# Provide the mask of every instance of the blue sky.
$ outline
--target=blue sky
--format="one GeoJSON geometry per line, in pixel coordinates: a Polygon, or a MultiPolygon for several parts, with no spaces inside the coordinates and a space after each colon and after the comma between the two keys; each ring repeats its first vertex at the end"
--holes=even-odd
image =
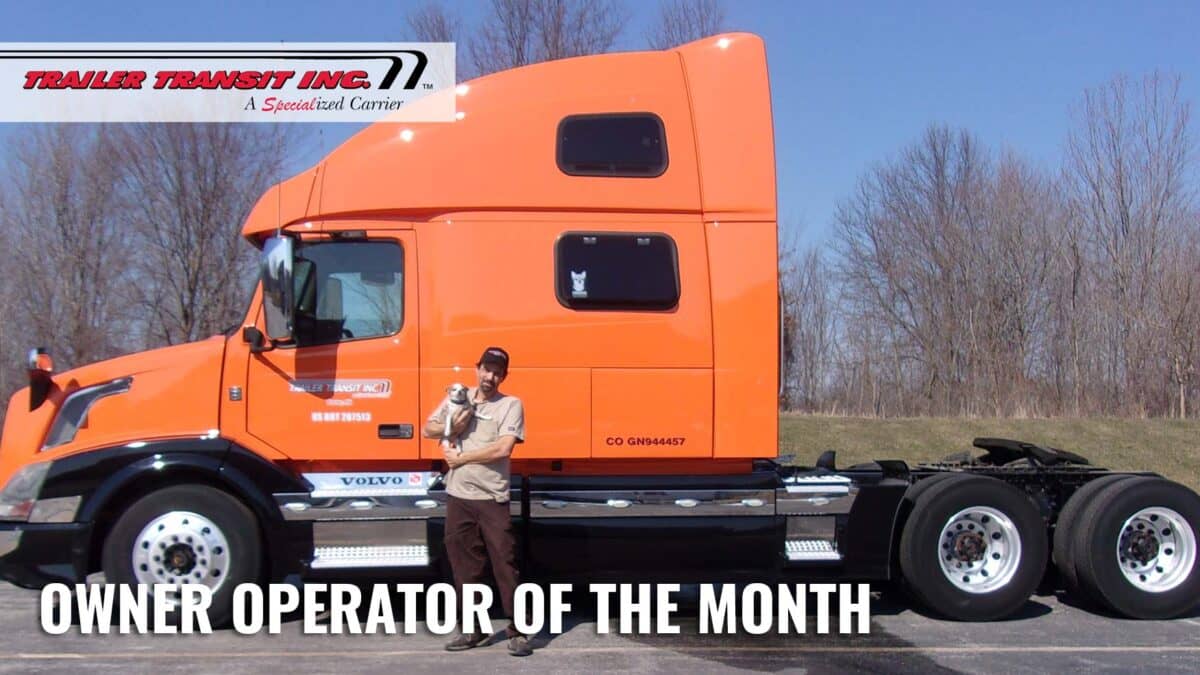
{"type": "MultiPolygon", "coordinates": [[[[815,242],[825,237],[838,201],[851,193],[859,175],[912,141],[933,121],[970,129],[994,148],[1010,148],[1046,167],[1058,166],[1072,107],[1085,90],[1121,73],[1138,75],[1157,69],[1183,76],[1183,95],[1195,105],[1200,98],[1200,2],[828,2],[726,1],[729,28],[759,33],[767,42],[775,121],[781,225],[815,242]]],[[[423,1],[383,0],[237,2],[233,3],[35,1],[0,1],[0,41],[407,41],[406,13],[423,1]]],[[[620,49],[641,49],[658,3],[628,1],[632,16],[620,49]]],[[[327,125],[302,155],[305,167],[357,129],[352,125],[327,125]]],[[[447,2],[472,24],[487,9],[481,0],[452,0],[447,2]]],[[[0,124],[0,142],[19,130],[0,124]]]]}

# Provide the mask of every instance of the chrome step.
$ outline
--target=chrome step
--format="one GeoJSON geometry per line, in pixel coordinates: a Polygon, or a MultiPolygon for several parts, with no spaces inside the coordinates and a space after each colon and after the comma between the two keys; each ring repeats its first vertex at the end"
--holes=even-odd
{"type": "Polygon", "coordinates": [[[789,561],[838,561],[842,559],[842,555],[835,549],[832,542],[827,540],[786,540],[785,545],[785,554],[789,561]]]}
{"type": "Polygon", "coordinates": [[[313,569],[364,568],[383,567],[412,567],[429,565],[428,545],[406,545],[404,546],[319,546],[314,548],[314,555],[311,565],[313,569]]]}

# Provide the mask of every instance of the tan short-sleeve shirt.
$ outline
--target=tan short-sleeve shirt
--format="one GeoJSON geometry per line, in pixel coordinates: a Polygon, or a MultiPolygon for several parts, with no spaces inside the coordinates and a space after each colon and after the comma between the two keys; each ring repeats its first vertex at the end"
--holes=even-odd
{"type": "MultiPolygon", "coordinates": [[[[518,443],[523,442],[525,433],[523,406],[519,398],[497,392],[491,399],[475,405],[475,413],[460,439],[463,451],[472,451],[494,443],[503,436],[514,436],[518,443]]],[[[502,504],[510,500],[510,462],[508,456],[486,463],[470,463],[451,469],[445,478],[447,494],[462,499],[476,500],[491,499],[502,504]]],[[[449,401],[446,397],[430,417],[430,421],[444,422],[449,401]]],[[[471,388],[468,393],[471,400],[475,400],[476,388],[471,388]]]]}

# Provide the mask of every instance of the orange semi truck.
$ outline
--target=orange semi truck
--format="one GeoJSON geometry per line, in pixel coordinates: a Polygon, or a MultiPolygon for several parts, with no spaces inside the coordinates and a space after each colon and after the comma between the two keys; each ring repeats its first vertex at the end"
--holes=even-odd
{"type": "Polygon", "coordinates": [[[324,574],[435,575],[441,572],[445,498],[439,442],[421,437],[421,424],[452,382],[470,379],[473,360],[486,345],[503,345],[514,358],[504,389],[523,398],[529,438],[514,453],[511,509],[525,572],[536,578],[618,576],[640,580],[807,579],[902,580],[920,602],[952,619],[996,619],[1017,610],[1054,566],[1069,590],[1129,617],[1163,618],[1188,612],[1200,597],[1197,543],[1200,497],[1154,474],[1120,474],[1093,467],[1076,455],[1021,442],[978,438],[976,455],[913,467],[891,460],[839,469],[827,453],[812,468],[777,464],[777,396],[780,374],[776,199],[771,108],[764,44],[752,34],[727,34],[666,51],[592,56],[538,64],[480,78],[456,88],[458,120],[447,124],[378,123],[360,132],[311,169],[268,190],[247,218],[243,236],[263,252],[262,278],[238,329],[204,341],[129,355],[56,374],[41,349],[30,354],[30,385],[11,397],[0,449],[0,576],[26,587],[83,580],[93,571],[127,583],[202,583],[212,588],[215,620],[227,618],[236,584],[324,574]]]}

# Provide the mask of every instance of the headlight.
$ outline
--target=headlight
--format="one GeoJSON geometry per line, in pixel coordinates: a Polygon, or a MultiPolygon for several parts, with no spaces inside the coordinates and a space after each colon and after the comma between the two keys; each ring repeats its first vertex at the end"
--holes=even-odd
{"type": "Polygon", "coordinates": [[[0,493],[0,520],[19,521],[27,521],[36,501],[43,482],[50,467],[50,462],[40,462],[25,466],[18,471],[8,482],[0,493]]]}
{"type": "Polygon", "coordinates": [[[69,395],[59,410],[41,450],[49,449],[70,442],[74,439],[78,429],[83,423],[90,408],[95,402],[107,396],[128,392],[133,377],[126,377],[105,383],[79,389],[69,395]]]}

